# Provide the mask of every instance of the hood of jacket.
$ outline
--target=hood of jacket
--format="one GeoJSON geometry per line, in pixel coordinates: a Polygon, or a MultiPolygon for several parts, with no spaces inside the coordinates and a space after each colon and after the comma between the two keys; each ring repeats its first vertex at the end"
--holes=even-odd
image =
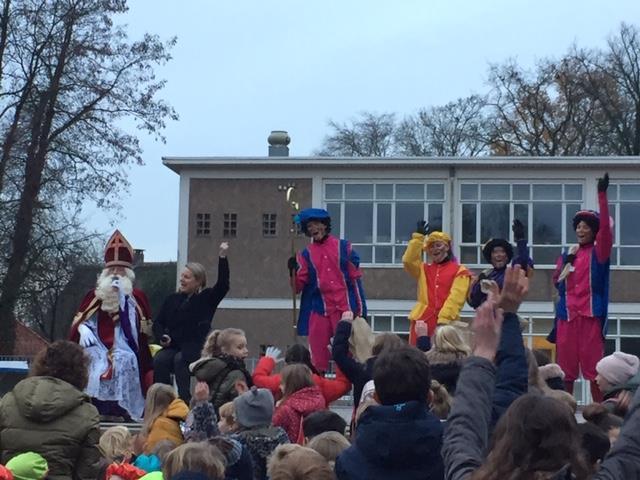
{"type": "Polygon", "coordinates": [[[181,420],[185,420],[189,412],[189,408],[183,400],[179,399],[174,399],[170,404],[164,412],[163,416],[170,418],[181,420]]]}
{"type": "Polygon", "coordinates": [[[286,404],[294,410],[304,416],[315,411],[324,409],[326,406],[325,400],[319,387],[315,385],[314,386],[306,387],[296,392],[286,399],[286,404]]]}
{"type": "Polygon", "coordinates": [[[387,406],[372,406],[365,411],[360,419],[356,432],[354,446],[371,466],[394,470],[415,469],[424,471],[424,478],[431,478],[428,472],[443,471],[443,461],[441,455],[443,428],[441,422],[433,414],[429,412],[426,403],[413,401],[402,404],[387,406]]]}
{"type": "Polygon", "coordinates": [[[14,388],[12,392],[16,399],[16,403],[21,415],[33,421],[41,423],[49,423],[63,416],[70,411],[86,402],[90,402],[89,397],[72,385],[60,379],[46,376],[33,376],[20,381],[14,388]]]}

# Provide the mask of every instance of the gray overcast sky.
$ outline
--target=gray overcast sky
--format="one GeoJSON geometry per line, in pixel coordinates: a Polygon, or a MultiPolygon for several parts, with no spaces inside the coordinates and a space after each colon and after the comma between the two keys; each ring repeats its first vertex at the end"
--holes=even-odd
{"type": "Polygon", "coordinates": [[[292,138],[291,155],[309,155],[318,147],[327,131],[327,120],[347,121],[361,111],[394,112],[402,116],[425,106],[438,105],[475,92],[484,92],[488,64],[515,58],[521,65],[532,66],[537,59],[564,54],[573,42],[585,47],[603,46],[622,21],[640,24],[640,1],[636,0],[481,0],[445,0],[395,1],[361,0],[289,1],[239,0],[225,2],[210,0],[130,0],[130,12],[120,20],[128,25],[133,39],[147,32],[178,38],[171,63],[156,72],[169,83],[161,94],[178,112],[181,120],[167,124],[165,145],[143,137],[145,166],[130,168],[131,192],[123,199],[124,211],[115,215],[89,210],[86,223],[106,233],[112,226],[119,227],[135,248],[145,248],[147,262],[177,259],[178,176],[161,165],[161,156],[267,155],[267,135],[274,129],[288,130],[292,138]]]}

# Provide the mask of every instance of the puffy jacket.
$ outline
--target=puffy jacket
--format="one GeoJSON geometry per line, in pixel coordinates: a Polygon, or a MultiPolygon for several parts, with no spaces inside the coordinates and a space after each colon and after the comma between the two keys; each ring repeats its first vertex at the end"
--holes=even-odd
{"type": "Polygon", "coordinates": [[[337,478],[353,480],[409,480],[413,479],[428,480],[442,480],[444,476],[444,467],[441,455],[443,428],[441,422],[429,411],[426,403],[412,401],[403,404],[384,406],[371,406],[364,411],[357,426],[354,443],[337,458],[335,469],[337,478]]]}
{"type": "Polygon", "coordinates": [[[247,386],[251,387],[253,383],[251,377],[245,366],[244,361],[224,354],[219,356],[208,358],[202,358],[191,364],[189,368],[198,381],[203,381],[208,384],[210,391],[210,400],[214,407],[217,415],[219,407],[234,399],[238,394],[235,385],[237,381],[241,380],[246,382],[247,386]]]}
{"type": "MultiPolygon", "coordinates": [[[[276,364],[274,358],[263,356],[258,362],[254,370],[252,377],[255,386],[269,389],[277,400],[281,395],[280,387],[281,381],[281,374],[272,374],[276,364]]],[[[314,382],[320,389],[327,405],[333,402],[349,392],[352,385],[339,368],[336,368],[336,379],[326,378],[316,374],[312,376],[314,382]]]]}
{"type": "Polygon", "coordinates": [[[183,435],[180,426],[180,422],[185,420],[189,412],[189,408],[183,400],[179,399],[175,399],[159,417],[154,420],[150,427],[144,447],[145,454],[151,453],[157,443],[163,440],[169,440],[173,442],[177,445],[181,445],[184,441],[183,435]]]}
{"type": "Polygon", "coordinates": [[[326,405],[321,392],[317,385],[313,385],[299,390],[284,400],[275,410],[272,421],[272,425],[282,427],[286,432],[289,438],[292,443],[302,443],[303,438],[302,431],[302,422],[305,417],[311,413],[316,411],[325,409],[326,405]]]}
{"type": "Polygon", "coordinates": [[[0,402],[0,463],[5,463],[14,456],[27,451],[31,451],[41,454],[48,462],[50,479],[95,479],[99,469],[100,454],[97,446],[100,435],[98,410],[90,403],[89,397],[72,385],[60,379],[44,376],[34,376],[21,381],[0,402]]]}

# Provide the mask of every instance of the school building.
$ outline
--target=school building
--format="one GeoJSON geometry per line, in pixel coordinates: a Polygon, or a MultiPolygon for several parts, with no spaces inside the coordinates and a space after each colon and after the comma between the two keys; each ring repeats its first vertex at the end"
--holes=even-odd
{"type": "MultiPolygon", "coordinates": [[[[332,215],[332,234],[349,239],[360,255],[371,324],[375,332],[390,331],[405,335],[409,332],[407,316],[415,301],[416,283],[402,268],[401,257],[418,220],[427,219],[432,227],[452,233],[454,254],[475,273],[487,267],[481,255],[482,245],[492,236],[512,239],[511,222],[516,217],[525,224],[535,268],[529,295],[520,312],[529,322],[526,333],[531,346],[549,348],[544,339],[552,325],[554,292],[551,277],[558,254],[576,241],[571,222],[574,212],[584,208],[597,209],[597,178],[609,171],[611,183],[608,193],[614,225],[614,244],[611,262],[610,325],[606,351],[622,350],[640,356],[640,159],[633,157],[496,157],[455,158],[435,157],[390,158],[288,157],[288,147],[272,134],[270,155],[262,157],[165,157],[162,162],[180,176],[178,257],[178,273],[187,261],[203,262],[215,280],[218,246],[222,240],[230,243],[231,290],[215,315],[215,328],[234,326],[246,330],[252,357],[258,355],[264,346],[273,344],[283,348],[294,341],[291,294],[286,263],[293,245],[299,251],[308,240],[292,229],[292,202],[297,202],[300,208],[325,207],[332,215]],[[296,185],[288,203],[282,187],[296,185]]],[[[471,317],[473,312],[467,305],[462,317],[471,317]]]]}

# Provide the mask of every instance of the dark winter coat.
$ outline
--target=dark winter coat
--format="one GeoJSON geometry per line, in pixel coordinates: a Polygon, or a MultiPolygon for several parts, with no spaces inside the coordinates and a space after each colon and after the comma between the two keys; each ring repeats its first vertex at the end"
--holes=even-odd
{"type": "Polygon", "coordinates": [[[153,332],[157,342],[160,343],[162,335],[167,335],[172,338],[169,347],[182,352],[184,362],[188,364],[198,359],[204,342],[211,328],[212,320],[218,306],[229,290],[229,266],[227,258],[219,258],[217,283],[212,287],[204,289],[200,292],[189,296],[187,294],[178,292],[167,297],[160,311],[153,324],[153,332]]]}
{"type": "Polygon", "coordinates": [[[235,386],[236,382],[240,380],[246,382],[247,386],[252,387],[252,381],[251,376],[247,370],[244,361],[224,354],[215,357],[207,358],[203,358],[191,364],[190,367],[191,373],[195,376],[198,381],[203,381],[208,384],[210,392],[210,400],[214,407],[216,414],[222,405],[234,399],[238,394],[235,386]]]}
{"type": "Polygon", "coordinates": [[[357,428],[354,443],[337,458],[335,468],[337,479],[360,480],[409,480],[413,479],[430,480],[440,480],[444,478],[444,469],[441,453],[443,428],[440,420],[428,411],[428,406],[424,403],[413,401],[407,403],[389,406],[372,406],[366,409],[360,418],[357,428]]]}
{"type": "Polygon", "coordinates": [[[242,430],[231,435],[231,438],[237,440],[245,446],[251,455],[253,466],[253,476],[254,480],[266,480],[267,476],[267,460],[278,445],[290,443],[286,433],[281,427],[258,427],[256,428],[242,430]]]}
{"type": "Polygon", "coordinates": [[[325,400],[319,387],[315,385],[299,390],[281,402],[275,410],[272,421],[272,425],[282,427],[287,433],[289,440],[293,443],[301,443],[304,437],[302,434],[302,423],[304,418],[315,411],[324,410],[326,406],[325,400]]]}
{"type": "Polygon", "coordinates": [[[89,397],[69,383],[57,378],[42,376],[34,376],[21,381],[0,402],[0,463],[4,464],[11,458],[20,453],[31,451],[41,454],[48,462],[50,479],[96,479],[99,468],[100,454],[97,446],[100,435],[98,410],[90,403],[89,397]]]}

